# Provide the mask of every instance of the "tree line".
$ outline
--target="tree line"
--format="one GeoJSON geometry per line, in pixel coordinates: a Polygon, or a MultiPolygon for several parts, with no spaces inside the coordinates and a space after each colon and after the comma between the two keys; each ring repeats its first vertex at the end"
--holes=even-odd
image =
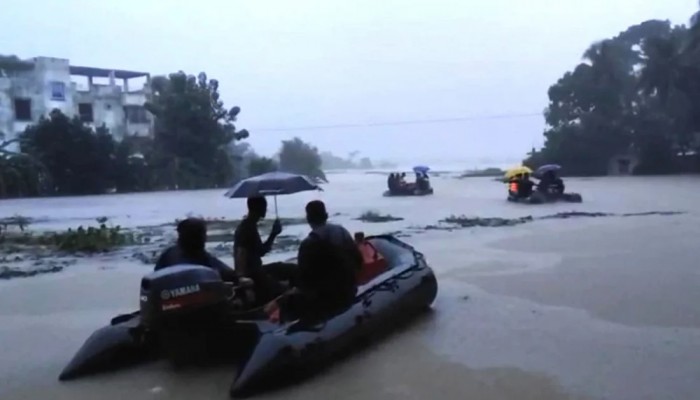
{"type": "Polygon", "coordinates": [[[570,175],[602,175],[608,173],[611,161],[622,154],[637,159],[633,174],[656,174],[700,171],[700,84],[700,18],[698,13],[691,18],[690,24],[674,26],[668,21],[651,20],[630,27],[616,36],[594,44],[584,52],[582,62],[558,80],[548,91],[549,103],[544,113],[547,127],[544,133],[545,143],[541,149],[532,149],[524,163],[532,167],[550,163],[561,164],[570,175]]]}
{"type": "Polygon", "coordinates": [[[298,173],[325,180],[318,149],[298,138],[283,141],[276,159],[260,157],[242,142],[250,133],[244,129],[238,130],[235,123],[240,111],[239,107],[226,108],[220,97],[218,81],[207,77],[205,73],[194,76],[180,72],[164,77],[154,77],[151,83],[152,99],[143,106],[154,116],[154,133],[152,137],[128,136],[117,142],[105,126],[93,128],[83,123],[78,116],[70,117],[57,110],[41,117],[38,123],[29,126],[13,141],[5,140],[0,131],[0,198],[63,195],[77,195],[100,194],[112,191],[121,192],[215,188],[226,187],[247,176],[277,170],[298,173]],[[15,140],[19,142],[20,152],[12,152],[7,149],[15,140]]]}

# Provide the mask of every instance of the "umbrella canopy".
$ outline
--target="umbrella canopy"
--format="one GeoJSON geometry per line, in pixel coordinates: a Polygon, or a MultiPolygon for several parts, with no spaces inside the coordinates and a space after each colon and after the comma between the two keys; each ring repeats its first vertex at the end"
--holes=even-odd
{"type": "Polygon", "coordinates": [[[557,171],[561,169],[561,166],[557,164],[549,164],[541,166],[535,171],[534,175],[537,177],[540,177],[546,173],[550,171],[557,171]]]}
{"type": "Polygon", "coordinates": [[[322,190],[319,186],[307,177],[302,175],[283,172],[272,172],[245,179],[239,182],[225,193],[225,196],[231,198],[246,198],[256,196],[293,194],[298,192],[316,190],[322,190]]]}
{"type": "Polygon", "coordinates": [[[526,173],[531,174],[532,170],[526,166],[518,166],[507,170],[504,176],[505,179],[508,180],[514,177],[514,176],[526,173]]]}
{"type": "Polygon", "coordinates": [[[420,165],[413,167],[413,171],[416,173],[427,173],[430,169],[428,166],[420,165]]]}

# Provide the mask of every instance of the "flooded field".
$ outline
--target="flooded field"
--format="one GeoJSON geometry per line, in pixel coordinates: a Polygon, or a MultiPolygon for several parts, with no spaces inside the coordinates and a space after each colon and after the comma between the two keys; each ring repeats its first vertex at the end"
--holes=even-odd
{"type": "MultiPolygon", "coordinates": [[[[269,393],[259,398],[416,399],[617,399],[696,399],[700,390],[698,355],[700,351],[700,274],[695,257],[700,229],[699,179],[695,177],[567,179],[567,189],[584,195],[582,204],[520,205],[505,202],[505,186],[488,178],[455,179],[448,177],[433,177],[434,196],[415,198],[384,198],[385,175],[355,174],[329,174],[330,182],[322,193],[303,193],[278,198],[279,214],[287,218],[302,217],[304,204],[315,197],[325,201],[335,220],[367,234],[403,231],[405,240],[424,252],[439,278],[440,289],[433,314],[284,393],[269,393]],[[448,230],[423,229],[451,215],[511,219],[534,216],[525,223],[492,227],[479,226],[448,230]],[[400,222],[364,223],[354,219],[368,209],[403,218],[400,222]],[[537,219],[571,211],[590,216],[537,219]],[[622,215],[673,211],[678,215],[622,215]]],[[[0,342],[4,351],[0,361],[0,399],[118,399],[170,399],[225,398],[234,372],[226,369],[174,372],[162,363],[59,385],[57,374],[89,334],[115,314],[130,311],[138,307],[137,284],[149,266],[115,255],[81,259],[59,273],[0,282],[0,342]]],[[[245,213],[243,200],[223,198],[223,190],[1,201],[0,218],[17,214],[34,219],[33,229],[57,229],[91,223],[98,217],[108,217],[111,223],[132,227],[163,224],[190,214],[211,217],[239,218],[245,213]]],[[[285,234],[304,235],[305,225],[285,227],[285,234]]]]}

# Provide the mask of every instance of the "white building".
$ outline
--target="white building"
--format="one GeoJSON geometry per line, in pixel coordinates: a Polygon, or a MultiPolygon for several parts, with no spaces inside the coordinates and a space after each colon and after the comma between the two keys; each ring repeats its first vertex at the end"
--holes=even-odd
{"type": "MultiPolygon", "coordinates": [[[[71,66],[68,59],[38,57],[18,63],[18,68],[0,67],[0,133],[4,134],[4,140],[11,140],[23,131],[27,126],[37,122],[42,115],[46,116],[55,108],[70,116],[78,115],[85,123],[94,127],[105,125],[116,139],[120,140],[128,135],[149,136],[153,133],[153,118],[143,106],[150,96],[150,73],[75,66],[71,66]],[[132,90],[129,86],[129,79],[145,78],[145,84],[137,90],[132,90]],[[78,77],[87,78],[87,84],[81,86],[73,80],[78,77]],[[101,84],[94,82],[97,77],[107,81],[101,84]],[[119,85],[116,81],[120,79],[123,83],[119,85]]],[[[16,144],[9,149],[17,151],[16,144]]]]}

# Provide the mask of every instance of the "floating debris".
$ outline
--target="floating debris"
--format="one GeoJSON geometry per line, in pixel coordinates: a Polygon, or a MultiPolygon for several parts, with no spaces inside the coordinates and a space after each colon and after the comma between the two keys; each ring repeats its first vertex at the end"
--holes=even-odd
{"type": "Polygon", "coordinates": [[[475,227],[477,226],[482,227],[490,227],[513,226],[533,221],[535,219],[531,216],[508,219],[510,218],[490,217],[485,218],[477,217],[455,216],[453,215],[438,222],[456,225],[462,228],[475,227]]]}
{"type": "Polygon", "coordinates": [[[20,268],[14,268],[6,266],[0,266],[0,279],[4,280],[8,280],[18,278],[24,278],[31,277],[44,274],[61,272],[64,269],[65,265],[52,264],[41,268],[26,269],[20,268]]]}
{"type": "Polygon", "coordinates": [[[392,222],[405,220],[401,217],[396,217],[388,214],[384,215],[379,213],[375,211],[366,211],[361,215],[354,220],[359,220],[363,222],[374,223],[392,222]]]}

